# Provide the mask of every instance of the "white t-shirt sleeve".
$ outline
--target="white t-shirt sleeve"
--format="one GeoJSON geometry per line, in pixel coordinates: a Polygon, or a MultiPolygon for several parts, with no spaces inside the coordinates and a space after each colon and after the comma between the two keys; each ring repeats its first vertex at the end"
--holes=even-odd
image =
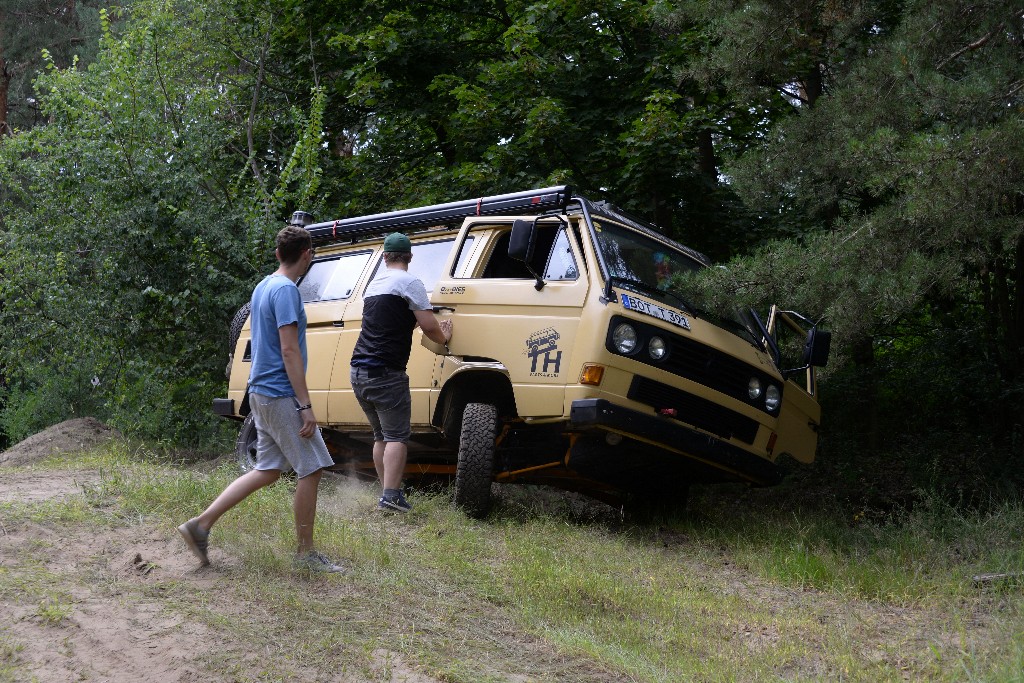
{"type": "Polygon", "coordinates": [[[410,278],[404,289],[403,295],[409,303],[410,310],[431,310],[432,306],[427,295],[424,284],[418,278],[410,278]]]}

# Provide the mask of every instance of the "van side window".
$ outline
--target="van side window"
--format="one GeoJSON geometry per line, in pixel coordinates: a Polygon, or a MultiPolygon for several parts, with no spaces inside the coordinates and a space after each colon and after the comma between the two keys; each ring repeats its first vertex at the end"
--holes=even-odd
{"type": "Polygon", "coordinates": [[[578,276],[578,271],[566,230],[560,228],[547,261],[547,265],[543,272],[543,280],[548,281],[576,280],[578,276]]]}
{"type": "Polygon", "coordinates": [[[472,236],[468,236],[460,246],[460,250],[455,264],[454,265],[451,275],[456,276],[461,276],[465,269],[466,263],[472,251],[471,248],[475,238],[472,236]]]}
{"type": "Polygon", "coordinates": [[[506,230],[497,239],[482,275],[483,278],[531,278],[530,274],[522,262],[510,258],[508,254],[511,232],[506,230]]]}
{"type": "Polygon", "coordinates": [[[304,303],[344,299],[349,298],[372,253],[370,250],[314,261],[307,272],[299,282],[298,287],[304,303]]]}
{"type": "MultiPolygon", "coordinates": [[[[432,292],[441,274],[455,240],[450,238],[445,240],[426,242],[413,242],[412,247],[413,257],[409,264],[408,272],[422,281],[428,293],[432,292]]],[[[375,278],[383,266],[383,257],[382,255],[370,280],[375,278]]],[[[469,237],[462,252],[468,254],[473,238],[469,237]]]]}
{"type": "MultiPolygon", "coordinates": [[[[575,280],[578,276],[578,268],[564,227],[552,227],[538,226],[533,257],[530,265],[535,272],[542,274],[544,281],[575,280]]],[[[523,262],[510,258],[508,253],[511,231],[505,231],[497,240],[482,275],[483,278],[511,278],[532,279],[533,277],[523,262]]]]}

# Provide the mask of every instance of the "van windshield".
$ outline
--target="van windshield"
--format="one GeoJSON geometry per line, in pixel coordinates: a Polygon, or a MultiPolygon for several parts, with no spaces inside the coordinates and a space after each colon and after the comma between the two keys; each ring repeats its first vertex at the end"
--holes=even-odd
{"type": "Polygon", "coordinates": [[[738,311],[723,315],[693,307],[687,292],[681,291],[674,283],[676,277],[698,272],[706,268],[705,264],[685,253],[641,233],[613,222],[595,217],[593,223],[599,247],[603,255],[613,286],[632,290],[658,300],[662,303],[673,306],[728,330],[757,346],[757,334],[750,317],[738,311]]]}
{"type": "Polygon", "coordinates": [[[691,257],[649,237],[611,222],[595,219],[593,223],[599,245],[611,277],[653,292],[671,293],[671,283],[675,275],[695,272],[705,268],[703,264],[691,257]]]}

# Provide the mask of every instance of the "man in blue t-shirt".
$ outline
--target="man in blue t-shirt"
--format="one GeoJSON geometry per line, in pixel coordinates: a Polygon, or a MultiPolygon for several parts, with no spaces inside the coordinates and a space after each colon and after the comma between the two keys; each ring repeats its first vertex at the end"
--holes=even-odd
{"type": "Polygon", "coordinates": [[[407,272],[412,256],[411,243],[407,236],[394,232],[384,240],[384,259],[386,267],[367,287],[363,297],[362,328],[352,355],[350,376],[354,393],[374,432],[373,460],[382,486],[382,495],[377,508],[383,511],[408,512],[411,508],[400,488],[407,457],[407,443],[411,435],[411,396],[406,368],[411,352],[412,332],[418,324],[425,335],[438,344],[447,344],[452,334],[452,320],[437,321],[422,281],[407,272]]]}
{"type": "Polygon", "coordinates": [[[201,515],[179,526],[178,530],[191,550],[198,556],[204,566],[209,564],[207,548],[210,529],[222,515],[257,490],[277,481],[283,471],[295,470],[297,478],[293,509],[298,540],[297,566],[318,572],[337,572],[343,569],[313,548],[313,531],[319,484],[323,469],[334,464],[317,425],[306,383],[306,316],[296,283],[307,271],[314,255],[309,232],[301,227],[289,226],[278,232],[276,254],[281,266],[256,286],[251,299],[251,366],[248,386],[250,405],[258,436],[255,468],[239,477],[225,489],[201,515]]]}

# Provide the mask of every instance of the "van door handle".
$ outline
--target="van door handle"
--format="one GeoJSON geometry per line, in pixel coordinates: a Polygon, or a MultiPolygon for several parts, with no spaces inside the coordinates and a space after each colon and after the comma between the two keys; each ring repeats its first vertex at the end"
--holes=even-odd
{"type": "Polygon", "coordinates": [[[332,323],[334,327],[344,327],[345,324],[343,320],[337,320],[332,323]]]}
{"type": "Polygon", "coordinates": [[[433,306],[433,313],[439,313],[443,311],[449,311],[454,313],[456,309],[452,307],[446,306],[433,306]]]}

